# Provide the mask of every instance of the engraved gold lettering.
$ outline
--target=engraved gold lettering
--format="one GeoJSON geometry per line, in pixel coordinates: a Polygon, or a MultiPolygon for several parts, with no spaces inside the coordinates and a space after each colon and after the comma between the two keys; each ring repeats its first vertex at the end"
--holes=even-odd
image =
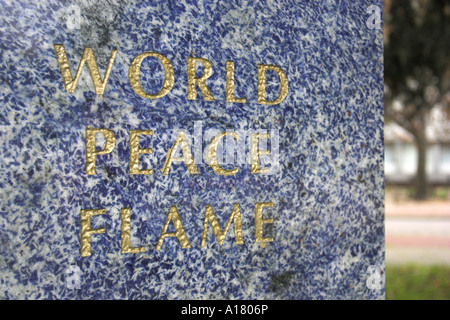
{"type": "Polygon", "coordinates": [[[234,62],[232,61],[227,61],[226,64],[226,102],[242,103],[246,103],[246,98],[236,98],[235,95],[235,91],[234,70],[234,62]]]}
{"type": "Polygon", "coordinates": [[[206,80],[213,74],[211,62],[206,59],[202,58],[197,58],[187,57],[187,76],[188,80],[187,89],[187,100],[196,100],[197,96],[196,84],[199,87],[206,101],[213,101],[215,100],[213,96],[208,88],[206,84],[206,80]],[[200,77],[196,77],[196,66],[197,62],[202,63],[204,71],[203,75],[200,77]]]}
{"type": "Polygon", "coordinates": [[[85,48],[83,55],[74,79],[72,74],[67,56],[64,45],[58,44],[54,44],[54,47],[59,66],[62,74],[65,89],[70,93],[74,92],[82,71],[84,64],[87,63],[93,83],[95,88],[96,94],[101,95],[103,94],[118,50],[112,50],[111,54],[104,78],[102,81],[99,71],[93,51],[91,48],[85,48]]]}
{"type": "Polygon", "coordinates": [[[274,65],[266,65],[260,64],[257,66],[258,80],[258,96],[257,103],[262,104],[273,105],[281,103],[286,97],[288,92],[288,83],[286,75],[283,70],[279,67],[274,65]],[[280,80],[280,91],[279,95],[275,100],[271,101],[266,100],[266,70],[271,70],[275,72],[278,76],[280,80]]]}
{"type": "Polygon", "coordinates": [[[145,251],[145,247],[131,247],[131,222],[130,224],[131,209],[129,208],[124,208],[122,209],[121,210],[121,253],[140,253],[145,251]]]}
{"type": "Polygon", "coordinates": [[[240,136],[234,132],[221,132],[213,138],[208,146],[206,157],[207,161],[211,167],[214,171],[216,173],[220,175],[228,176],[233,175],[237,173],[239,169],[235,168],[230,170],[226,170],[221,167],[218,162],[216,150],[221,139],[226,136],[232,136],[238,141],[240,136]]]}
{"type": "Polygon", "coordinates": [[[219,244],[222,245],[225,239],[227,232],[232,221],[234,221],[234,225],[235,239],[236,244],[243,244],[243,237],[242,230],[241,215],[240,211],[239,204],[235,204],[229,219],[228,219],[223,232],[210,204],[206,206],[204,223],[204,227],[202,236],[201,247],[204,247],[206,244],[207,236],[207,232],[208,220],[211,225],[213,232],[219,244]]]}
{"type": "Polygon", "coordinates": [[[107,129],[99,129],[87,128],[86,131],[86,174],[91,175],[96,174],[96,157],[99,155],[108,154],[114,149],[115,145],[115,135],[111,130],[107,129]],[[103,150],[96,150],[96,133],[101,133],[105,138],[105,144],[103,150]]]}
{"type": "Polygon", "coordinates": [[[274,240],[272,237],[268,238],[264,238],[263,235],[263,224],[271,224],[273,223],[273,219],[263,219],[262,216],[262,212],[263,208],[268,207],[272,207],[274,203],[270,202],[265,202],[261,203],[256,203],[255,206],[255,241],[260,243],[260,248],[264,248],[268,242],[273,242],[274,240]]]}
{"type": "Polygon", "coordinates": [[[81,247],[80,251],[82,257],[86,257],[91,255],[91,236],[94,234],[105,233],[105,228],[95,229],[91,229],[91,217],[98,215],[102,215],[106,213],[106,209],[89,209],[87,210],[81,210],[81,231],[80,235],[81,243],[81,247]]]}
{"type": "Polygon", "coordinates": [[[153,148],[143,149],[139,148],[139,135],[151,135],[153,134],[152,130],[130,130],[130,149],[129,168],[130,174],[153,174],[153,170],[151,169],[139,170],[139,154],[148,154],[153,152],[153,148]]]}
{"type": "Polygon", "coordinates": [[[190,174],[198,174],[198,170],[194,163],[194,159],[190,150],[190,147],[187,141],[186,135],[183,131],[179,131],[176,139],[172,147],[168,151],[166,159],[163,167],[161,171],[163,175],[167,175],[173,162],[185,162],[186,165],[190,174]],[[180,146],[182,151],[183,155],[182,157],[174,157],[176,151],[178,146],[180,146]]]}
{"type": "Polygon", "coordinates": [[[153,99],[161,98],[170,92],[174,85],[174,70],[169,60],[161,54],[154,52],[144,52],[136,57],[132,62],[130,66],[128,75],[131,86],[135,92],[135,93],[144,98],[153,99]],[[140,82],[140,78],[141,64],[144,59],[150,56],[156,58],[161,62],[165,73],[163,85],[161,89],[158,93],[153,95],[148,93],[143,90],[140,82]]]}
{"type": "Polygon", "coordinates": [[[269,173],[270,169],[271,168],[262,168],[260,167],[260,163],[259,156],[269,155],[271,151],[267,150],[260,150],[259,147],[259,140],[262,139],[266,139],[270,138],[270,134],[268,133],[263,134],[261,133],[255,133],[250,135],[250,141],[251,147],[250,145],[251,163],[251,173],[254,174],[265,174],[269,173]]]}
{"type": "Polygon", "coordinates": [[[161,234],[158,241],[156,248],[157,251],[160,250],[166,237],[177,237],[183,249],[191,248],[191,246],[181,220],[181,218],[177,210],[176,206],[171,206],[169,213],[164,226],[161,234]],[[172,221],[174,225],[175,229],[175,233],[168,233],[167,231],[170,221],[172,221]]]}

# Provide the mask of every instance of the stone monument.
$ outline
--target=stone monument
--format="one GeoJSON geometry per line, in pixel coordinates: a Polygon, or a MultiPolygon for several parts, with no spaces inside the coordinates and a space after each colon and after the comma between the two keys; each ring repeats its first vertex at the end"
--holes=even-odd
{"type": "Polygon", "coordinates": [[[189,1],[16,1],[2,1],[0,17],[0,104],[1,191],[0,234],[0,298],[9,299],[384,299],[383,36],[381,28],[382,1],[189,1]]]}

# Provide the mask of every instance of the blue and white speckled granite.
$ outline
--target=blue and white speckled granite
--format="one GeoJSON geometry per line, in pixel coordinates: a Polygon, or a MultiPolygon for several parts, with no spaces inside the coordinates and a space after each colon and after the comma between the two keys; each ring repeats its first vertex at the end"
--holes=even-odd
{"type": "MultiPolygon", "coordinates": [[[[0,151],[0,298],[10,299],[384,299],[384,289],[369,289],[366,284],[369,265],[384,266],[383,83],[382,31],[366,27],[369,5],[382,6],[382,1],[273,1],[263,2],[217,1],[130,1],[126,4],[113,1],[44,1],[2,0],[0,15],[0,151]],[[175,128],[193,129],[194,121],[202,121],[203,127],[224,130],[274,129],[279,131],[280,167],[278,175],[252,175],[248,166],[241,166],[237,175],[229,177],[218,176],[205,164],[198,166],[200,175],[190,175],[183,164],[174,164],[168,177],[163,177],[160,170],[172,141],[166,137],[175,128]],[[143,99],[133,92],[128,79],[128,67],[135,56],[146,51],[160,52],[170,60],[175,69],[175,86],[169,94],[158,100],[143,99]],[[112,48],[118,52],[103,98],[96,95],[86,66],[74,94],[65,91],[53,47],[54,43],[65,44],[73,74],[85,47],[92,47],[103,76],[112,48]],[[289,83],[289,95],[280,105],[257,105],[256,65],[260,63],[278,65],[286,72],[289,83]],[[223,227],[235,203],[241,204],[244,245],[236,245],[231,231],[221,248],[210,232],[207,247],[200,248],[205,206],[211,204],[223,227]],[[213,64],[214,74],[207,82],[217,101],[207,102],[200,93],[196,101],[186,100],[186,59],[190,56],[207,58],[213,64]],[[85,172],[85,131],[87,126],[112,129],[117,138],[115,152],[97,159],[97,175],[88,176],[85,172]],[[140,157],[143,165],[156,169],[153,175],[130,175],[128,171],[129,129],[151,129],[156,133],[145,142],[154,149],[153,154],[140,157]],[[177,206],[193,248],[184,250],[175,238],[166,238],[162,250],[156,252],[155,247],[171,205],[177,206]],[[106,227],[106,234],[92,236],[92,256],[80,257],[80,209],[106,208],[107,214],[92,219],[93,227],[106,227]],[[254,239],[254,203],[272,201],[275,207],[265,210],[274,220],[273,229],[274,242],[261,249],[254,239]],[[146,253],[120,254],[120,208],[131,208],[133,246],[146,245],[146,253]],[[245,104],[225,103],[225,63],[234,60],[237,96],[248,98],[245,104]],[[81,289],[67,289],[65,272],[73,264],[81,269],[81,289]]],[[[158,92],[162,73],[150,74],[150,62],[143,70],[141,78],[148,91],[158,92]]]]}

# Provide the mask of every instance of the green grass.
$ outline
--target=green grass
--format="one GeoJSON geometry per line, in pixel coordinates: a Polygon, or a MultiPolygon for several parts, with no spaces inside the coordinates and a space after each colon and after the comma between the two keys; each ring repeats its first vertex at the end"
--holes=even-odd
{"type": "Polygon", "coordinates": [[[386,268],[386,300],[450,300],[450,266],[426,266],[410,265],[406,266],[388,265],[386,268]]]}
{"type": "Polygon", "coordinates": [[[433,197],[440,200],[448,200],[449,198],[450,192],[450,188],[446,186],[444,187],[438,187],[433,189],[432,192],[432,197],[433,197]]]}

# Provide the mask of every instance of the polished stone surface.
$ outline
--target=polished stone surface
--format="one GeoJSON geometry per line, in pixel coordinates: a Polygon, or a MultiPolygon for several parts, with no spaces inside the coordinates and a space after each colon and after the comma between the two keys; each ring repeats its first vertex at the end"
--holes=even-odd
{"type": "MultiPolygon", "coordinates": [[[[370,289],[367,285],[371,265],[384,269],[383,81],[382,30],[368,27],[369,5],[382,6],[382,1],[269,1],[265,2],[209,1],[130,1],[126,4],[118,1],[19,1],[1,1],[0,22],[0,153],[0,298],[14,299],[384,299],[384,287],[370,289]],[[197,164],[199,175],[190,175],[183,163],[175,163],[166,177],[160,171],[178,128],[192,134],[200,124],[203,132],[265,130],[279,137],[267,146],[280,158],[271,157],[273,170],[269,175],[252,174],[244,156],[233,166],[240,169],[234,176],[219,176],[205,163],[197,164]],[[157,100],[145,99],[137,95],[130,86],[128,71],[131,61],[145,51],[159,52],[171,61],[175,74],[175,85],[169,94],[157,100]],[[96,96],[86,64],[74,94],[65,91],[53,44],[64,44],[74,75],[85,47],[93,48],[102,77],[112,50],[118,51],[104,95],[96,96]],[[277,105],[257,104],[257,64],[273,64],[285,70],[290,90],[285,100],[277,105]],[[206,205],[211,205],[223,229],[235,203],[240,204],[244,245],[235,244],[233,224],[221,247],[209,227],[207,246],[200,248],[206,205]],[[216,101],[205,101],[200,92],[195,101],[186,99],[187,76],[186,57],[203,57],[213,64],[213,75],[206,81],[216,101]],[[86,127],[111,129],[117,138],[113,153],[97,157],[97,175],[86,175],[86,127]],[[130,175],[128,168],[129,154],[129,130],[151,129],[155,134],[141,139],[141,148],[153,148],[153,153],[140,156],[141,166],[154,169],[154,175],[130,175]],[[155,249],[171,205],[176,205],[191,245],[191,249],[182,249],[177,238],[166,238],[160,251],[155,249]],[[80,213],[82,209],[107,209],[105,215],[92,218],[92,228],[106,228],[106,233],[92,236],[92,256],[80,257],[80,213]],[[132,246],[145,246],[145,253],[121,254],[120,208],[131,208],[132,246]],[[265,225],[264,235],[275,239],[264,248],[255,242],[255,204],[259,202],[272,202],[274,207],[264,209],[264,216],[275,222],[265,225]],[[247,103],[227,103],[225,99],[225,61],[235,61],[236,97],[247,97],[247,103]],[[80,289],[68,286],[66,280],[79,267],[80,289]]],[[[162,84],[163,72],[160,64],[150,59],[142,65],[141,81],[146,91],[156,93],[162,84]]],[[[275,98],[278,87],[276,76],[268,79],[268,95],[275,98]]],[[[211,138],[205,135],[201,147],[205,148],[211,138]]]]}

